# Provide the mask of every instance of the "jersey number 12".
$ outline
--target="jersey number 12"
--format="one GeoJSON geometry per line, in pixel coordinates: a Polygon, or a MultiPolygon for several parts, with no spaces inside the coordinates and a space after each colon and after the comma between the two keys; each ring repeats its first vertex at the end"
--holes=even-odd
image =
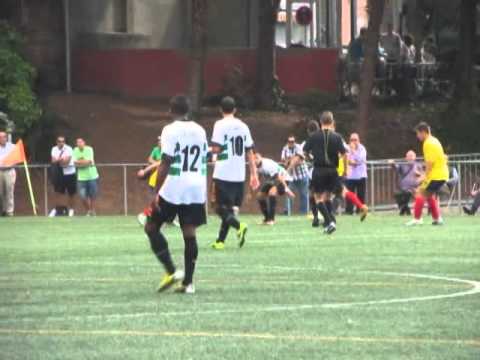
{"type": "Polygon", "coordinates": [[[200,156],[200,147],[196,145],[190,147],[186,146],[182,151],[183,155],[183,162],[182,171],[185,172],[197,172],[198,170],[197,164],[200,156]],[[191,158],[192,160],[190,164],[190,162],[191,158]]]}

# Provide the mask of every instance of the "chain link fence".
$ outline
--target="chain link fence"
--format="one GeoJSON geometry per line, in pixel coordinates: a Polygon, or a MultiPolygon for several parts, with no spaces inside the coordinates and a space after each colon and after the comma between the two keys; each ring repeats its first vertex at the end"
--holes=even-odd
{"type": "MultiPolygon", "coordinates": [[[[97,164],[100,175],[99,185],[100,190],[97,202],[97,213],[101,215],[134,215],[141,211],[154,197],[146,182],[137,179],[136,172],[146,164],[134,163],[118,163],[116,164],[97,164]]],[[[387,160],[374,160],[368,162],[367,203],[372,211],[394,210],[396,206],[394,200],[394,194],[397,189],[397,175],[387,160]]],[[[474,183],[480,181],[480,153],[475,154],[449,155],[449,166],[455,168],[458,173],[458,180],[452,190],[442,196],[443,204],[461,211],[461,206],[470,200],[470,191],[474,183]]],[[[37,164],[29,167],[34,192],[39,215],[48,215],[49,211],[57,205],[64,205],[66,201],[54,193],[48,174],[49,165],[37,164]]],[[[32,211],[23,167],[19,166],[17,170],[17,179],[15,187],[15,214],[20,215],[31,215],[32,211]]],[[[245,203],[241,210],[246,213],[258,213],[254,194],[246,189],[245,203]]],[[[76,213],[83,214],[83,209],[77,196],[76,213]]],[[[208,173],[209,177],[209,190],[213,169],[210,164],[208,173]]]]}

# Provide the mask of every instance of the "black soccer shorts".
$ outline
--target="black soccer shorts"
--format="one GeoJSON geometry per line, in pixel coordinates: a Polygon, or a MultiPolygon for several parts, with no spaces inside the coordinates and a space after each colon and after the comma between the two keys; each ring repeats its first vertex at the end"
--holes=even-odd
{"type": "Polygon", "coordinates": [[[215,193],[216,201],[217,205],[222,207],[233,208],[234,206],[241,207],[244,197],[244,182],[232,182],[214,179],[215,185],[215,193]]]}
{"type": "Polygon", "coordinates": [[[152,204],[152,212],[150,218],[160,226],[165,223],[171,223],[178,214],[179,223],[182,228],[185,225],[192,225],[198,227],[207,223],[207,217],[205,204],[182,204],[178,205],[170,203],[160,197],[158,204],[152,204]]]}
{"type": "Polygon", "coordinates": [[[333,193],[338,185],[338,178],[339,178],[337,170],[334,168],[318,168],[316,167],[313,172],[312,177],[312,188],[315,193],[319,194],[328,192],[333,193]]]}

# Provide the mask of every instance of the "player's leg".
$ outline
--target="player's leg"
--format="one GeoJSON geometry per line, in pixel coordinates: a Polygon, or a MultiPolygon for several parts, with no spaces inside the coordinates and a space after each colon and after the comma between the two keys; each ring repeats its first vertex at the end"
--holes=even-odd
{"type": "Polygon", "coordinates": [[[331,199],[331,193],[334,191],[338,181],[338,175],[335,169],[314,169],[312,180],[316,205],[324,220],[324,229],[325,233],[330,234],[336,230],[335,219],[327,203],[329,203],[331,199]]]}
{"type": "Polygon", "coordinates": [[[263,223],[264,224],[266,224],[268,220],[269,215],[268,206],[268,194],[273,185],[271,182],[265,182],[260,188],[258,193],[257,196],[257,200],[258,204],[263,216],[264,216],[263,223]]]}
{"type": "Polygon", "coordinates": [[[183,280],[179,287],[175,291],[181,293],[191,294],[195,293],[195,289],[193,279],[196,264],[198,256],[198,247],[196,233],[196,229],[200,226],[206,224],[207,218],[204,204],[194,204],[190,205],[181,205],[179,208],[178,214],[185,245],[184,253],[185,275],[183,280]]]}
{"type": "Polygon", "coordinates": [[[169,219],[175,216],[176,212],[173,206],[160,199],[159,203],[152,202],[150,214],[145,225],[145,232],[150,242],[151,249],[152,251],[164,268],[166,273],[161,280],[157,290],[160,292],[165,291],[177,282],[182,279],[182,274],[176,271],[176,268],[171,257],[167,241],[161,230],[162,225],[169,219]]]}
{"type": "Polygon", "coordinates": [[[182,230],[184,241],[185,246],[184,251],[184,257],[185,275],[181,285],[176,289],[176,292],[193,294],[195,290],[193,283],[193,277],[198,256],[198,247],[196,235],[196,226],[183,224],[182,226],[182,230]]]}
{"type": "Polygon", "coordinates": [[[323,225],[325,233],[330,234],[336,230],[335,219],[331,212],[328,209],[326,202],[330,200],[330,193],[323,191],[325,192],[315,192],[315,200],[319,211],[324,219],[324,223],[323,225]]]}
{"type": "Polygon", "coordinates": [[[268,193],[268,210],[267,215],[268,213],[266,225],[273,225],[275,222],[276,212],[277,200],[277,196],[279,191],[278,188],[281,185],[276,185],[272,187],[271,188],[268,193]]]}
{"type": "MultiPolygon", "coordinates": [[[[351,199],[350,194],[349,197],[345,196],[346,201],[345,208],[345,214],[352,215],[353,215],[354,209],[354,204],[351,199]]],[[[355,194],[356,197],[355,188],[355,180],[346,180],[345,185],[349,193],[354,194],[355,194]]]]}
{"type": "Polygon", "coordinates": [[[309,198],[310,204],[310,208],[313,216],[312,227],[319,227],[319,218],[318,216],[319,212],[316,204],[314,195],[312,191],[311,192],[309,198]]]}
{"type": "Polygon", "coordinates": [[[353,205],[355,205],[357,209],[359,209],[361,214],[360,221],[364,221],[368,213],[368,208],[360,199],[355,192],[354,192],[350,190],[346,187],[344,187],[343,195],[347,202],[347,204],[351,204],[352,205],[351,209],[353,214],[353,205]]]}
{"type": "Polygon", "coordinates": [[[419,190],[415,196],[414,203],[414,218],[405,225],[410,226],[414,226],[423,224],[422,214],[426,199],[424,194],[424,190],[420,189],[419,190]]]}
{"type": "Polygon", "coordinates": [[[432,225],[443,225],[443,220],[441,216],[441,213],[438,194],[441,189],[444,185],[446,181],[431,181],[427,188],[426,187],[425,194],[426,200],[428,204],[433,221],[432,225]]]}

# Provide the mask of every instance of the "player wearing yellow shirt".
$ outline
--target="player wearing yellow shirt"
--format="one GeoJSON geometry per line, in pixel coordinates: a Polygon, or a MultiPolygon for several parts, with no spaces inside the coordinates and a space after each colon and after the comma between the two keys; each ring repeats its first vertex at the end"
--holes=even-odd
{"type": "Polygon", "coordinates": [[[449,178],[449,172],[447,163],[447,159],[440,141],[432,135],[429,124],[422,122],[415,129],[418,140],[423,143],[423,152],[426,169],[425,176],[415,200],[414,213],[414,219],[406,225],[411,226],[423,224],[422,213],[425,202],[427,201],[433,220],[433,225],[443,225],[443,220],[440,213],[440,207],[436,195],[449,178]]]}

